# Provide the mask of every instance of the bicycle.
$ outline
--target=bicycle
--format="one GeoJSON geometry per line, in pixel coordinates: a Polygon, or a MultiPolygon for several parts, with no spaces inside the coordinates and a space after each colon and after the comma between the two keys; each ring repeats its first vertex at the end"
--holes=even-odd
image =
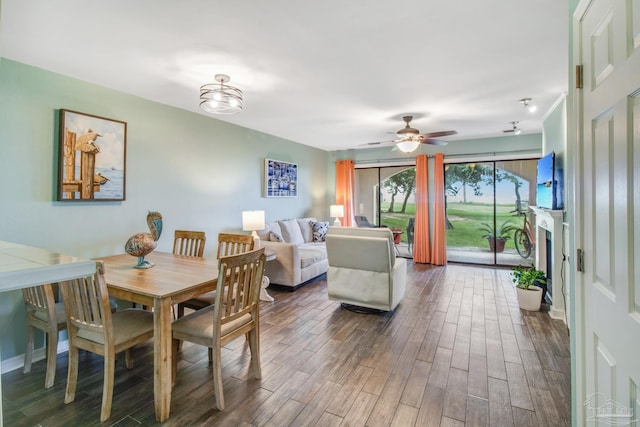
{"type": "Polygon", "coordinates": [[[520,256],[526,259],[531,255],[532,250],[535,246],[535,239],[531,224],[528,219],[526,214],[524,214],[524,220],[523,227],[516,230],[514,234],[514,241],[516,249],[520,256]]]}

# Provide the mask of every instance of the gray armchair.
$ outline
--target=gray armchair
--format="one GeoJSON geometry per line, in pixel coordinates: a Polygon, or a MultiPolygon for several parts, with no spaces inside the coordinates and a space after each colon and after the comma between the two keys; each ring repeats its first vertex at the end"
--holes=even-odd
{"type": "Polygon", "coordinates": [[[329,299],[337,301],[347,305],[385,311],[393,311],[404,296],[406,280],[406,260],[402,258],[396,258],[392,231],[387,228],[366,228],[330,227],[325,237],[329,266],[327,273],[327,286],[329,299]]]}

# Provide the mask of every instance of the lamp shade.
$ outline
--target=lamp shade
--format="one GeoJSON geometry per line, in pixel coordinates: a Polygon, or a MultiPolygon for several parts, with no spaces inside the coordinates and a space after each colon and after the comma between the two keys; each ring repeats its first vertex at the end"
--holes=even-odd
{"type": "Polygon", "coordinates": [[[265,228],[265,215],[264,211],[242,211],[242,227],[243,231],[252,231],[261,230],[265,228]]]}
{"type": "Polygon", "coordinates": [[[344,206],[342,205],[330,205],[330,217],[334,217],[339,218],[344,216],[344,206]]]}

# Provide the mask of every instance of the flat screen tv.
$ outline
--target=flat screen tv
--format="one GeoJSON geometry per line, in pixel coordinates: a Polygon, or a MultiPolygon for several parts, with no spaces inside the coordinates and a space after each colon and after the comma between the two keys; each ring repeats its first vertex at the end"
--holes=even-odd
{"type": "Polygon", "coordinates": [[[551,152],[540,159],[537,164],[537,190],[536,203],[538,207],[555,210],[559,210],[564,208],[563,203],[563,181],[562,170],[556,163],[555,152],[551,152]]]}

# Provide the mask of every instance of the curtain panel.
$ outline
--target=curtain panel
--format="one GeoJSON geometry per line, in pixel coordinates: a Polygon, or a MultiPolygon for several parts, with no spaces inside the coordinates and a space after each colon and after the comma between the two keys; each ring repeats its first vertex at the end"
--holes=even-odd
{"type": "Polygon", "coordinates": [[[353,226],[354,223],[353,206],[355,170],[355,162],[352,160],[338,160],[336,163],[336,177],[335,200],[335,205],[343,205],[344,209],[344,216],[341,221],[342,226],[349,227],[353,226]]]}
{"type": "Polygon", "coordinates": [[[428,187],[428,158],[426,154],[421,154],[416,157],[416,194],[415,198],[416,204],[416,214],[414,234],[414,261],[418,263],[431,263],[429,224],[428,187]]]}
{"type": "Polygon", "coordinates": [[[433,233],[431,253],[431,263],[437,265],[447,265],[446,248],[445,210],[444,161],[444,156],[441,152],[434,156],[434,199],[433,214],[434,218],[433,223],[433,233]]]}

